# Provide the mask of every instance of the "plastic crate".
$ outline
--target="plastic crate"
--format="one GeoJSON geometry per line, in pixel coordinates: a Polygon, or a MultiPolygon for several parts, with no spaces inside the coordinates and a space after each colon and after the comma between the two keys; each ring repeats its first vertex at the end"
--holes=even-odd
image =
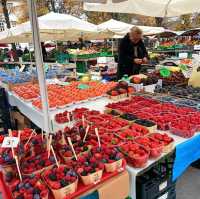
{"type": "Polygon", "coordinates": [[[172,186],[172,172],[174,163],[175,155],[175,151],[168,156],[160,161],[159,162],[159,163],[154,166],[149,170],[142,175],[137,177],[136,182],[136,194],[137,198],[144,199],[152,199],[156,198],[156,196],[160,194],[165,190],[170,189],[168,188],[172,186]]]}
{"type": "Polygon", "coordinates": [[[191,166],[195,168],[200,169],[200,159],[198,159],[198,160],[192,163],[191,166]]]}

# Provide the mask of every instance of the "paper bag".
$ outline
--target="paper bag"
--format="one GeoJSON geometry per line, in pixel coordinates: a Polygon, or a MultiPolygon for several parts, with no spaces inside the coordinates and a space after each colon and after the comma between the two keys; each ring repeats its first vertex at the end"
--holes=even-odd
{"type": "Polygon", "coordinates": [[[191,76],[189,80],[188,85],[190,85],[194,87],[200,87],[200,57],[199,55],[195,55],[194,57],[193,66],[193,70],[191,76]]]}

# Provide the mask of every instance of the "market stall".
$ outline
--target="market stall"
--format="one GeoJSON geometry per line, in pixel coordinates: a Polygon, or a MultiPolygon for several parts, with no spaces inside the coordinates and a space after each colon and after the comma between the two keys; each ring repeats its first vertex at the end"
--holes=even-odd
{"type": "MultiPolygon", "coordinates": [[[[148,103],[158,107],[158,105],[163,106],[163,112],[165,105],[168,110],[174,110],[175,106],[177,111],[176,116],[179,110],[182,114],[181,117],[184,118],[184,111],[196,111],[196,110],[177,106],[177,103],[173,102],[176,105],[174,106],[156,100],[169,100],[169,97],[164,96],[160,98],[161,96],[140,94],[128,99],[127,98],[116,101],[103,97],[68,107],[51,111],[50,112],[51,117],[54,122],[53,125],[54,132],[59,132],[69,126],[76,125],[77,119],[82,118],[81,114],[85,114],[85,126],[91,118],[92,123],[96,122],[96,126],[100,125],[104,128],[109,128],[109,126],[103,127],[103,123],[98,123],[98,119],[103,112],[110,113],[107,117],[113,117],[112,114],[116,120],[119,116],[123,118],[127,118],[129,122],[134,119],[131,118],[134,117],[150,119],[147,113],[137,115],[136,106],[134,109],[134,103],[139,108],[139,103],[141,99],[140,110],[147,109],[146,105],[151,108],[148,103]],[[59,118],[63,112],[73,114],[75,119],[59,120],[59,118]],[[132,110],[127,105],[133,108],[136,115],[123,116],[123,112],[118,110],[128,111],[130,115],[132,110]],[[116,109],[111,108],[116,106],[118,104],[122,108],[116,109]],[[91,113],[87,111],[92,109],[91,113]],[[122,110],[123,104],[125,105],[122,110]],[[128,100],[130,100],[128,104],[128,100]]],[[[176,157],[173,161],[172,168],[173,166],[173,180],[176,180],[185,170],[190,164],[198,159],[200,154],[197,149],[199,146],[199,140],[200,138],[198,134],[194,134],[197,130],[188,130],[185,132],[178,129],[182,126],[176,127],[178,130],[168,130],[168,123],[158,123],[156,110],[154,113],[155,117],[152,121],[157,121],[158,127],[160,135],[167,135],[169,140],[173,139],[173,144],[169,145],[165,150],[161,149],[159,145],[152,154],[151,158],[147,160],[146,158],[141,162],[130,162],[127,158],[128,164],[127,169],[131,176],[130,191],[130,195],[132,198],[136,198],[137,183],[137,179],[148,171],[164,159],[171,156],[170,155],[176,147],[176,157]],[[186,148],[190,148],[190,150],[185,150],[186,148]]],[[[24,101],[15,96],[16,102],[15,100],[15,105],[19,106],[24,114],[30,113],[29,117],[33,120],[41,123],[36,125],[42,125],[42,117],[40,117],[40,111],[33,108],[31,104],[24,101]],[[22,106],[27,107],[24,112],[22,106]],[[19,104],[20,100],[22,104],[19,104]]],[[[134,142],[142,143],[146,138],[142,140],[134,136],[135,131],[129,131],[126,128],[117,134],[127,139],[126,142],[129,143],[132,138],[134,142]],[[125,137],[127,133],[128,137],[125,137]]],[[[107,133],[114,133],[118,131],[116,128],[104,130],[99,127],[100,138],[102,143],[107,139],[102,131],[107,131],[107,133]]],[[[165,194],[164,190],[168,190],[171,185],[170,181],[166,186],[160,190],[159,194],[165,194]]],[[[131,129],[136,128],[137,121],[129,123],[131,129]]],[[[143,136],[147,138],[154,135],[152,134],[147,134],[143,136]]],[[[174,117],[172,113],[167,116],[170,117],[174,117]]],[[[89,135],[92,134],[92,128],[89,135]]],[[[160,119],[160,122],[165,120],[160,119]]],[[[150,114],[150,108],[148,112],[150,114]]],[[[198,121],[192,120],[197,122],[198,125],[198,121]]],[[[105,117],[104,113],[103,117],[105,117]]],[[[94,141],[95,137],[93,137],[94,141]]]]}
{"type": "MultiPolygon", "coordinates": [[[[152,72],[129,77],[126,74],[120,82],[92,81],[89,75],[84,76],[80,81],[76,79],[65,81],[56,79],[44,78],[51,75],[46,70],[43,63],[40,42],[35,1],[29,0],[30,15],[33,32],[33,39],[39,83],[29,74],[17,71],[12,74],[0,70],[1,83],[2,87],[11,82],[12,86],[1,90],[1,97],[5,99],[0,101],[0,108],[1,112],[0,119],[8,115],[10,106],[17,108],[13,122],[17,119],[22,125],[15,130],[8,127],[8,135],[0,135],[0,163],[1,167],[0,184],[0,189],[5,199],[67,199],[79,198],[84,199],[90,198],[101,199],[124,199],[129,196],[133,199],[176,199],[176,181],[193,161],[200,159],[200,137],[198,133],[200,129],[200,114],[199,77],[199,58],[194,62],[184,60],[193,70],[192,75],[185,74],[188,69],[185,65],[165,67],[161,66],[152,72]],[[25,116],[35,124],[37,128],[26,126],[25,116]],[[6,104],[6,94],[9,99],[6,104]]],[[[62,32],[67,34],[70,27],[62,32]]],[[[62,33],[55,31],[59,38],[62,33]]],[[[156,4],[159,8],[166,4],[156,4]]],[[[10,40],[17,39],[11,35],[10,40]]],[[[40,38],[44,39],[42,31],[40,38]]],[[[86,30],[86,36],[91,35],[86,30]]],[[[109,0],[108,5],[114,4],[109,0]]],[[[78,52],[77,57],[83,55],[78,52]]],[[[20,33],[23,38],[27,36],[20,33]]],[[[39,24],[45,25],[40,20],[39,24]]],[[[166,6],[171,8],[171,4],[166,6]]],[[[75,36],[80,35],[75,32],[75,36]]]]}

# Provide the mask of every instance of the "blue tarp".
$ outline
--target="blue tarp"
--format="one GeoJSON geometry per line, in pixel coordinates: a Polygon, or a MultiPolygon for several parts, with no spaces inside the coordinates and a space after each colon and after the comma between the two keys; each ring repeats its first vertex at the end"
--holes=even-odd
{"type": "Polygon", "coordinates": [[[178,177],[182,175],[185,170],[190,166],[190,164],[199,159],[200,159],[200,135],[197,135],[185,142],[176,146],[176,156],[173,171],[173,180],[175,181],[178,177]]]}

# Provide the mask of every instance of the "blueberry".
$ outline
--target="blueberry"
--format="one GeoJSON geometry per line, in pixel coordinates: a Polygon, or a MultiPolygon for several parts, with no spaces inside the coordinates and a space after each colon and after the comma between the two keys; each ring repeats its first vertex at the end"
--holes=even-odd
{"type": "Polygon", "coordinates": [[[77,176],[76,172],[72,171],[71,176],[76,177],[77,176]]]}
{"type": "Polygon", "coordinates": [[[31,184],[29,183],[27,183],[23,186],[27,189],[29,189],[31,186],[31,184]]]}
{"type": "Polygon", "coordinates": [[[24,186],[24,182],[23,184],[22,182],[18,184],[18,188],[20,189],[24,186]]]}
{"type": "Polygon", "coordinates": [[[116,155],[115,160],[120,160],[121,159],[118,155],[117,157],[116,155]]]}
{"type": "Polygon", "coordinates": [[[34,188],[33,191],[34,196],[35,195],[39,195],[40,197],[39,193],[40,195],[41,190],[37,188],[34,188]]]}
{"type": "Polygon", "coordinates": [[[101,152],[101,147],[97,147],[96,151],[99,152],[101,152]]]}
{"type": "Polygon", "coordinates": [[[69,174],[70,172],[68,168],[64,168],[64,171],[65,175],[69,174]]]}
{"type": "Polygon", "coordinates": [[[4,158],[5,162],[7,162],[11,160],[9,156],[7,156],[4,158]]]}
{"type": "Polygon", "coordinates": [[[41,199],[40,194],[34,194],[33,197],[33,199],[41,199]]]}
{"type": "Polygon", "coordinates": [[[53,164],[55,161],[55,160],[54,156],[50,156],[49,159],[53,164]]]}

